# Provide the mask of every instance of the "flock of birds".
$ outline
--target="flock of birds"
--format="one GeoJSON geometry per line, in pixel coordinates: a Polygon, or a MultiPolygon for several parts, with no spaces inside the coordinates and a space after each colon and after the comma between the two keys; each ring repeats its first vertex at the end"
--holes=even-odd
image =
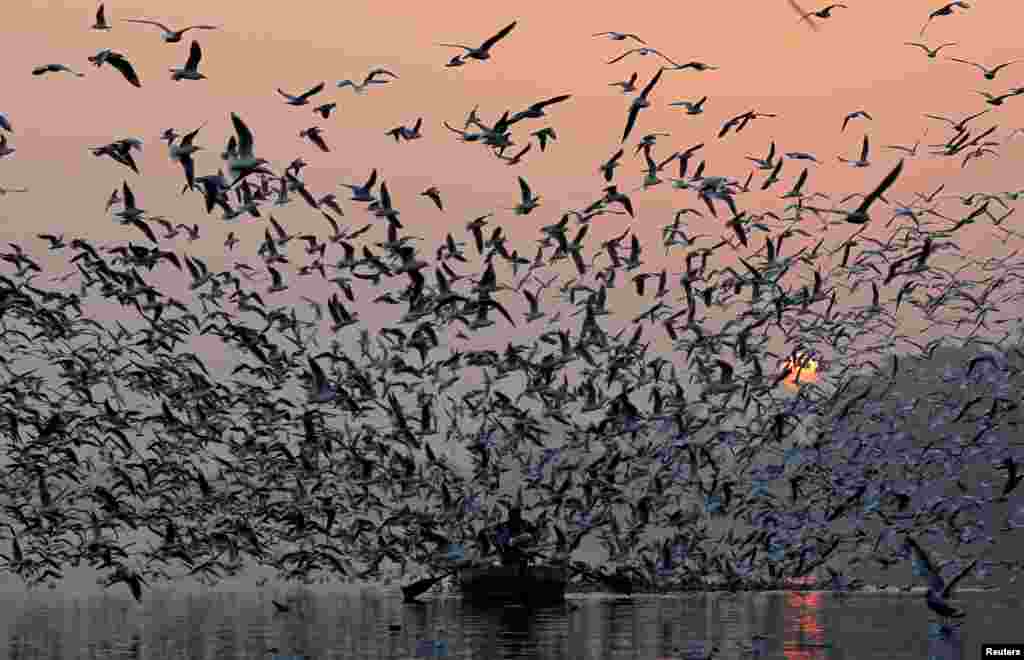
{"type": "MultiPolygon", "coordinates": [[[[457,567],[494,558],[494,525],[513,501],[532,514],[539,531],[528,552],[614,590],[769,587],[828,571],[827,587],[840,591],[858,588],[839,566],[891,567],[908,560],[928,583],[925,602],[944,622],[963,614],[950,601],[957,582],[1005,568],[1015,579],[1022,562],[981,559],[991,545],[1024,526],[1014,386],[1020,381],[1020,318],[1013,316],[1024,264],[1016,254],[977,259],[954,242],[963,226],[988,224],[1005,244],[1020,236],[1009,220],[1023,191],[918,194],[906,204],[888,196],[921,145],[885,145],[904,157],[881,172],[873,189],[843,197],[808,191],[815,154],[769,148],[745,178],[713,173],[697,155],[705,144],[657,155],[666,133],[649,133],[626,145],[675,71],[717,71],[701,61],[674,61],[633,33],[606,31],[592,36],[641,43],[608,62],[655,55],[658,65],[637,94],[638,73],[611,85],[632,96],[614,154],[597,168],[602,185],[593,202],[541,227],[535,254],[520,251],[499,221],[501,209],[473,219],[425,252],[407,232],[414,211],[402,209],[375,168],[346,195],[316,194],[303,182],[301,157],[281,169],[257,154],[255,136],[238,112],[220,159],[196,143],[203,127],[161,133],[202,218],[222,211],[222,220],[176,224],[141,207],[136,184],[120,180],[104,206],[135,237],[102,247],[81,236],[39,234],[52,252],[67,252],[73,268],[45,289],[43,269],[22,245],[0,254],[10,271],[0,276],[0,414],[3,438],[5,569],[34,585],[58,581],[68,566],[89,565],[140,597],[151,581],[186,576],[215,581],[257,563],[297,580],[426,577],[413,592],[457,567]],[[660,244],[644,243],[629,221],[638,215],[633,195],[664,183],[701,205],[682,208],[662,227],[660,244]],[[940,387],[918,398],[900,394],[896,383],[946,347],[980,347],[981,353],[945,370],[940,387]],[[221,230],[232,268],[217,271],[169,242],[221,230]],[[803,164],[778,211],[743,208],[743,194],[780,183],[789,160],[803,164]],[[292,203],[295,195],[323,229],[290,230],[266,211],[292,203]],[[608,296],[617,287],[634,288],[645,310],[618,324],[608,296]],[[246,260],[230,223],[266,223],[263,240],[246,260]],[[625,192],[615,179],[628,152],[647,163],[639,186],[625,192]],[[397,309],[397,318],[372,333],[361,319],[364,304],[397,309]],[[608,556],[599,568],[572,558],[587,537],[597,538],[608,556]],[[215,374],[199,344],[212,342],[230,359],[230,373],[215,374]],[[645,268],[657,246],[682,265],[682,272],[645,268]],[[624,229],[598,246],[586,239],[594,220],[624,229]],[[325,285],[331,295],[285,303],[286,291],[312,292],[325,285]],[[90,313],[105,301],[116,306],[114,323],[90,313]],[[923,334],[901,327],[914,314],[929,325],[923,334]],[[495,338],[538,327],[533,341],[495,338]],[[959,215],[939,210],[953,198],[965,208],[959,215]],[[923,418],[930,428],[926,439],[910,431],[923,418]],[[929,556],[924,546],[943,547],[944,561],[929,556]]],[[[486,121],[475,106],[461,122],[440,122],[459,139],[518,166],[534,145],[543,153],[557,138],[554,127],[536,125],[573,99],[566,93],[486,121]]],[[[997,95],[981,92],[991,107],[957,120],[932,114],[952,129],[930,152],[936,158],[982,159],[1013,138],[972,124],[1024,89],[997,95]]],[[[501,45],[518,35],[514,21],[478,45],[441,44],[462,50],[445,65],[501,65],[501,45]]],[[[137,174],[141,140],[128,137],[92,150],[137,174]]],[[[337,104],[318,105],[324,82],[298,94],[277,90],[286,103],[329,119],[337,104]]],[[[143,83],[127,55],[105,48],[88,61],[112,67],[135,88],[143,83]]],[[[361,79],[337,82],[359,94],[397,83],[399,75],[378,67],[361,79]]],[[[185,65],[169,69],[174,81],[203,81],[201,45],[192,40],[185,65]]],[[[542,199],[520,175],[514,216],[537,213],[542,199]]],[[[750,110],[728,120],[716,134],[722,140],[773,114],[750,110]]],[[[426,129],[423,118],[384,132],[398,142],[418,140],[426,129]]],[[[155,20],[123,19],[157,28],[171,45],[205,23],[175,30],[155,20]]],[[[837,160],[855,168],[877,168],[867,134],[859,154],[837,160]]],[[[0,113],[0,157],[11,157],[15,122],[0,113]]],[[[841,3],[806,12],[791,0],[802,21],[816,29],[841,3]]],[[[299,134],[321,152],[331,152],[324,128],[310,127],[299,134]]],[[[420,193],[441,213],[450,213],[438,186],[420,193]]],[[[875,118],[858,109],[841,118],[840,131],[875,118]]],[[[955,1],[933,12],[926,23],[970,8],[955,1]]],[[[698,117],[708,98],[669,103],[698,117]]],[[[991,68],[959,58],[991,79],[1011,62],[991,68]]],[[[947,46],[908,42],[933,58],[947,46]]],[[[32,74],[81,73],[50,63],[32,74]]],[[[101,4],[92,29],[112,30],[101,4]]]]}

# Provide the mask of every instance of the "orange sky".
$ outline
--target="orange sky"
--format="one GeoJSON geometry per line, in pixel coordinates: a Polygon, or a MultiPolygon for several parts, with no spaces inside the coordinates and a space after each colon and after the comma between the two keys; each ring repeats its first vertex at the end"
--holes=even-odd
{"type": "MultiPolygon", "coordinates": [[[[515,203],[515,175],[523,174],[544,200],[544,206],[528,218],[516,218],[513,233],[527,235],[565,210],[591,202],[603,184],[594,169],[617,148],[629,100],[606,85],[638,70],[642,82],[656,71],[654,57],[633,56],[615,65],[603,64],[630,43],[589,38],[592,32],[613,29],[636,32],[675,60],[697,59],[722,67],[717,72],[669,72],[652,95],[654,107],[642,115],[636,133],[672,132],[657,150],[663,154],[705,140],[710,170],[743,176],[749,169],[743,155],[763,155],[773,137],[781,149],[815,152],[824,165],[812,168],[808,190],[864,191],[896,157],[879,149],[885,143],[910,144],[929,126],[932,138],[946,134],[941,124],[921,118],[921,112],[960,115],[986,107],[974,89],[1002,91],[1020,83],[1024,69],[1006,68],[993,83],[968,66],[928,57],[901,42],[913,40],[934,2],[913,0],[884,4],[862,3],[835,12],[816,34],[798,21],[787,3],[738,0],[664,7],[647,15],[621,3],[590,3],[584,13],[577,4],[523,0],[511,8],[465,3],[220,3],[107,3],[114,31],[90,32],[95,2],[36,2],[5,8],[4,96],[1,109],[15,125],[15,155],[0,161],[0,186],[31,186],[32,194],[0,198],[5,238],[18,239],[37,232],[43,219],[70,232],[109,237],[123,233],[102,210],[106,195],[127,177],[145,209],[189,221],[201,200],[176,196],[181,175],[155,136],[171,125],[183,131],[209,121],[197,141],[211,150],[197,159],[199,174],[213,170],[230,128],[228,112],[239,111],[255,132],[258,150],[279,168],[299,155],[312,164],[304,173],[311,188],[322,194],[379,167],[413,226],[428,236],[461,227],[470,215],[515,203]],[[545,154],[533,153],[512,169],[476,145],[460,144],[439,122],[459,120],[477,102],[485,119],[565,91],[575,98],[550,112],[559,139],[545,154]],[[340,112],[326,121],[316,121],[308,109],[287,107],[273,90],[301,91],[318,82],[359,76],[377,65],[393,69],[402,79],[363,96],[330,87],[317,100],[339,100],[340,112]],[[433,45],[438,41],[480,41],[514,18],[520,26],[494,50],[493,60],[449,70],[442,65],[455,51],[433,45]],[[129,134],[146,140],[142,179],[108,160],[95,159],[86,149],[129,134]],[[138,69],[144,87],[133,89],[111,69],[95,69],[84,59],[104,46],[125,53],[138,69]],[[118,21],[128,17],[148,17],[175,25],[208,22],[224,26],[216,32],[191,31],[182,44],[162,44],[157,29],[118,21]],[[183,64],[192,35],[202,43],[207,81],[172,83],[166,68],[183,64]],[[752,108],[781,115],[721,141],[712,136],[724,119],[752,108]],[[855,152],[865,131],[873,137],[877,165],[860,171],[843,166],[834,157],[855,152]],[[397,145],[383,132],[425,115],[424,140],[397,145]],[[58,61],[87,72],[87,78],[30,76],[32,66],[58,61]],[[300,129],[321,124],[334,153],[321,154],[297,136],[300,129]],[[709,95],[704,116],[687,117],[666,103],[709,95]],[[451,211],[442,215],[415,194],[432,184],[439,186],[451,211]],[[844,113],[863,107],[876,119],[852,123],[844,135],[838,131],[844,113]]],[[[933,23],[928,42],[959,41],[947,54],[992,64],[1020,57],[1016,33],[1024,8],[1013,3],[991,3],[933,23]]],[[[1007,167],[1021,147],[1009,144],[1000,159],[978,160],[961,172],[959,159],[917,158],[908,165],[894,198],[945,180],[950,190],[999,189],[1018,184],[1007,167]]],[[[694,199],[661,186],[638,196],[642,219],[653,224],[694,199]]],[[[1004,132],[1019,123],[1024,106],[1012,100],[977,124],[999,123],[1004,132]]],[[[278,211],[279,220],[318,230],[316,215],[296,204],[278,211]]],[[[619,174],[640,182],[643,160],[626,160],[619,174]]],[[[619,232],[620,221],[616,218],[594,226],[593,239],[619,232]]],[[[209,240],[200,248],[210,255],[220,253],[220,240],[209,240]]],[[[224,236],[214,217],[201,216],[217,238],[224,236]]],[[[784,185],[800,171],[795,161],[784,168],[784,185]]],[[[254,241],[263,228],[248,227],[239,234],[254,241]]],[[[751,194],[747,206],[770,197],[751,194]]]]}
{"type": "MultiPolygon", "coordinates": [[[[40,255],[44,244],[30,237],[41,231],[86,237],[99,244],[131,233],[103,211],[109,192],[128,179],[142,208],[181,223],[200,222],[205,237],[192,246],[179,237],[176,248],[218,263],[225,234],[233,229],[243,241],[238,253],[252,256],[266,224],[223,225],[217,214],[205,216],[199,195],[179,196],[183,176],[157,137],[168,126],[184,132],[208,122],[196,141],[209,150],[197,156],[197,175],[215,172],[230,129],[229,112],[239,112],[255,134],[257,152],[279,171],[297,156],[311,163],[302,175],[314,193],[340,192],[338,182],[361,182],[375,166],[387,182],[409,233],[424,236],[427,251],[449,230],[463,241],[466,220],[493,210],[516,246],[532,257],[538,228],[598,198],[605,183],[595,171],[618,147],[630,99],[607,85],[637,71],[643,84],[660,66],[654,57],[633,56],[613,66],[604,63],[633,45],[589,36],[603,30],[633,31],[677,61],[701,60],[720,70],[666,72],[629,143],[649,132],[666,131],[655,152],[663,156],[704,141],[709,173],[745,177],[751,166],[744,156],[763,156],[774,138],[779,151],[806,151],[817,155],[805,190],[844,193],[871,189],[898,158],[882,144],[912,144],[927,127],[936,142],[948,135],[943,124],[920,117],[924,111],[958,117],[986,108],[976,89],[1001,92],[1024,83],[1024,65],[1004,69],[992,83],[971,67],[927,56],[911,46],[935,0],[851,3],[812,33],[783,0],[720,0],[709,3],[589,3],[522,0],[516,3],[306,2],[108,2],[112,32],[90,31],[96,2],[22,0],[4,8],[1,111],[13,122],[15,155],[0,159],[0,187],[30,187],[30,193],[0,196],[0,241],[20,241],[40,255]],[[528,132],[552,125],[559,138],[542,154],[535,148],[517,167],[508,167],[479,145],[462,144],[440,122],[460,122],[476,103],[485,120],[564,92],[574,97],[513,132],[523,145],[528,132]],[[492,60],[451,69],[442,66],[456,51],[434,45],[439,41],[478,43],[512,20],[520,21],[515,31],[494,49],[492,60]],[[140,177],[108,159],[96,159],[87,149],[130,135],[145,140],[140,177]],[[274,88],[299,93],[322,80],[329,84],[317,102],[338,101],[340,110],[327,121],[283,103],[274,88]],[[85,59],[105,46],[123,53],[134,63],[144,86],[135,90],[110,68],[94,69],[85,59]],[[222,30],[190,33],[181,44],[163,44],[156,29],[119,20],[145,17],[173,24],[213,23],[222,30]],[[359,78],[377,65],[396,71],[401,79],[362,96],[333,86],[338,79],[359,78]],[[205,81],[173,83],[166,69],[184,64],[193,35],[203,44],[205,81]],[[751,109],[778,114],[721,141],[714,136],[723,120],[751,109]],[[530,216],[516,217],[506,210],[518,201],[517,175],[524,176],[544,201],[530,216]],[[424,116],[424,139],[396,145],[384,132],[424,116]],[[856,170],[835,161],[856,154],[865,131],[872,137],[874,166],[856,170]],[[333,152],[324,155],[298,136],[300,129],[320,125],[333,152]],[[86,73],[82,80],[59,73],[33,78],[32,67],[61,62],[86,73]],[[689,117],[668,102],[709,96],[704,115],[689,117]],[[433,184],[441,190],[447,209],[443,214],[418,193],[433,184]],[[864,108],[875,121],[856,120],[840,134],[845,113],[864,108]]],[[[1024,4],[993,1],[933,22],[926,42],[960,41],[945,54],[993,65],[1023,56],[1018,36],[1024,4]]],[[[1002,158],[978,160],[961,170],[959,158],[911,158],[889,198],[904,201],[943,182],[949,192],[1016,189],[1022,184],[1015,167],[1024,139],[1001,146],[1002,158]]],[[[634,195],[639,217],[631,225],[646,245],[644,270],[681,270],[680,252],[667,259],[659,245],[659,227],[671,220],[673,209],[700,204],[692,193],[676,192],[665,184],[634,195]]],[[[779,198],[803,165],[788,161],[776,189],[742,196],[741,208],[783,210],[779,198]]],[[[293,233],[327,231],[319,215],[298,201],[273,213],[293,233]]],[[[1024,123],[1024,99],[1011,99],[971,127],[999,126],[1001,136],[1024,123]]],[[[957,233],[961,249],[978,257],[1003,247],[980,224],[957,233]]],[[[621,215],[597,218],[587,240],[592,247],[628,226],[621,215]]],[[[616,181],[624,191],[640,185],[642,164],[629,147],[616,181]]],[[[689,231],[717,236],[728,234],[720,219],[689,219],[689,231]]],[[[637,301],[627,280],[618,290],[626,313],[652,305],[651,297],[637,301]]],[[[348,225],[371,221],[362,209],[344,201],[348,225]]],[[[850,231],[839,228],[828,237],[834,242],[850,231]]],[[[956,216],[963,208],[952,200],[947,211],[956,216]]],[[[509,330],[499,326],[495,334],[507,342],[509,330]]]]}

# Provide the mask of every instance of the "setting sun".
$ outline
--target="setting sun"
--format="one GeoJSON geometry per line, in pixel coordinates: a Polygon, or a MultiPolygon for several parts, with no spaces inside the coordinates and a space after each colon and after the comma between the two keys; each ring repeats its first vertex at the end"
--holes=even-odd
{"type": "Polygon", "coordinates": [[[788,387],[795,388],[802,384],[818,382],[818,362],[809,356],[797,355],[787,359],[783,366],[783,370],[787,375],[783,382],[788,387]]]}

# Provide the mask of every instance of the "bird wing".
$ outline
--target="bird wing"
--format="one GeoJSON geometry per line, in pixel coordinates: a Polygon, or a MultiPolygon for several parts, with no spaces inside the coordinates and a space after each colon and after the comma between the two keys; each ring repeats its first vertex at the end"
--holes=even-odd
{"type": "Polygon", "coordinates": [[[197,41],[193,40],[191,44],[189,57],[185,65],[186,70],[197,71],[202,55],[201,49],[199,44],[197,41]]]}
{"type": "Polygon", "coordinates": [[[238,151],[240,155],[246,155],[251,156],[253,147],[253,137],[252,133],[237,114],[232,113],[231,118],[238,140],[238,151]]]}
{"type": "Polygon", "coordinates": [[[633,105],[631,105],[627,119],[627,121],[621,142],[625,142],[634,127],[640,107],[633,105]]]}
{"type": "Polygon", "coordinates": [[[528,203],[532,197],[532,192],[528,184],[522,176],[518,177],[518,181],[521,193],[521,197],[524,204],[528,203]]]}
{"type": "Polygon", "coordinates": [[[984,67],[976,63],[962,59],[958,58],[950,57],[949,60],[970,65],[975,67],[983,71],[985,71],[984,67]]]}
{"type": "Polygon", "coordinates": [[[866,134],[863,139],[863,142],[861,154],[861,161],[866,161],[868,157],[869,153],[869,138],[866,134]]]}
{"type": "Polygon", "coordinates": [[[562,102],[571,98],[571,94],[564,94],[534,104],[530,107],[536,109],[541,109],[550,105],[556,104],[562,102]]]}
{"type": "Polygon", "coordinates": [[[640,97],[646,99],[648,95],[652,90],[659,80],[665,69],[659,69],[658,73],[654,75],[654,76],[643,89],[641,92],[640,97]]]}
{"type": "Polygon", "coordinates": [[[869,208],[896,180],[902,171],[904,162],[902,158],[893,169],[880,183],[877,188],[866,196],[854,214],[865,214],[869,208]]]}
{"type": "Polygon", "coordinates": [[[141,83],[135,71],[129,61],[125,59],[121,56],[116,54],[112,54],[105,59],[109,64],[119,71],[126,80],[135,87],[141,87],[141,83]]]}
{"type": "Polygon", "coordinates": [[[133,225],[143,232],[147,239],[154,243],[158,243],[158,240],[149,225],[139,218],[136,218],[131,221],[132,226],[133,225]]]}
{"type": "Polygon", "coordinates": [[[305,100],[314,95],[322,91],[326,83],[322,82],[317,85],[303,93],[298,98],[305,100]]]}
{"type": "MultiPolygon", "coordinates": [[[[607,64],[612,64],[616,63],[620,61],[632,53],[637,52],[641,50],[640,48],[633,48],[635,49],[630,49],[613,59],[607,62],[607,64]]],[[[630,79],[633,80],[633,78],[630,79]]]]}
{"type": "Polygon", "coordinates": [[[953,579],[948,582],[943,590],[941,595],[944,600],[950,598],[957,584],[969,573],[974,569],[978,561],[976,558],[967,566],[956,575],[953,579]]]}
{"type": "Polygon", "coordinates": [[[371,174],[364,187],[367,190],[371,189],[375,185],[377,177],[377,170],[374,168],[371,173],[371,174]]]}
{"type": "Polygon", "coordinates": [[[492,47],[500,40],[509,34],[517,25],[517,21],[515,21],[505,27],[496,34],[482,43],[479,50],[486,51],[492,47]]]}
{"type": "Polygon", "coordinates": [[[170,28],[163,24],[159,22],[150,20],[142,19],[123,19],[123,21],[150,25],[160,27],[163,31],[168,32],[173,32],[170,28]]]}
{"type": "MultiPolygon", "coordinates": [[[[325,385],[326,381],[325,375],[322,369],[316,361],[311,357],[307,357],[313,380],[313,384],[314,390],[319,390],[325,385]]],[[[277,275],[275,282],[280,279],[280,274],[276,272],[273,268],[270,268],[272,276],[277,275]]]]}
{"type": "Polygon", "coordinates": [[[129,187],[126,181],[123,181],[122,193],[122,197],[124,208],[128,209],[135,208],[135,198],[133,193],[129,187]]]}

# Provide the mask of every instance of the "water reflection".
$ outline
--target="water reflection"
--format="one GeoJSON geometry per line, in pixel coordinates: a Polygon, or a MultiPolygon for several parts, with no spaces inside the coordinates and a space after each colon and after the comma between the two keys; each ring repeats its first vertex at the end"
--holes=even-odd
{"type": "Polygon", "coordinates": [[[824,594],[817,592],[791,592],[784,595],[784,620],[789,622],[784,647],[785,657],[789,660],[807,660],[824,657],[823,650],[826,643],[825,632],[820,619],[820,610],[824,594]]]}
{"type": "Polygon", "coordinates": [[[610,660],[647,660],[696,657],[716,646],[720,657],[739,657],[755,647],[762,652],[756,657],[795,660],[883,657],[892,660],[962,657],[962,648],[1001,638],[1017,622],[1020,600],[969,591],[957,603],[978,616],[969,617],[960,629],[944,632],[933,625],[919,595],[856,594],[840,599],[824,593],[697,594],[627,598],[599,596],[574,597],[566,605],[531,611],[520,607],[479,608],[450,597],[428,601],[418,606],[403,605],[397,595],[367,591],[356,594],[214,594],[183,596],[159,595],[141,605],[110,597],[69,600],[33,598],[0,603],[0,656],[11,660],[131,658],[141,660],[271,659],[275,656],[322,660],[349,658],[389,660],[413,658],[428,647],[447,650],[447,657],[467,659],[610,660]],[[276,614],[269,598],[288,601],[292,610],[276,614]]]}

